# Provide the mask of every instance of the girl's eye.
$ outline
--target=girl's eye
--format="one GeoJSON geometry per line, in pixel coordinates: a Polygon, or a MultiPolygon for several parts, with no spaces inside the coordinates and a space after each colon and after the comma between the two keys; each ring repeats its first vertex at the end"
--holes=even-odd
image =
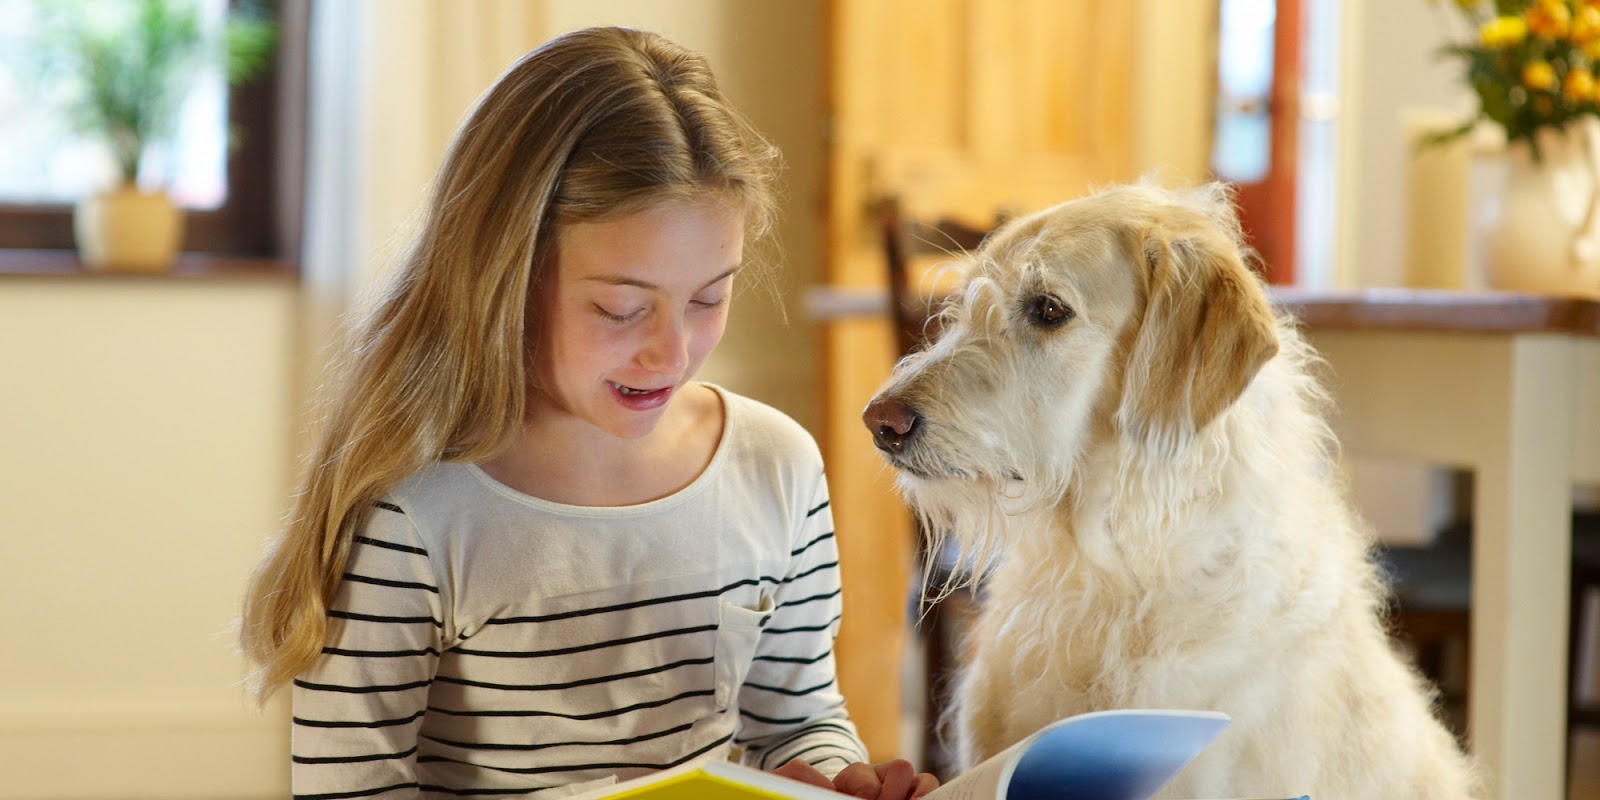
{"type": "Polygon", "coordinates": [[[713,309],[721,306],[726,302],[728,295],[724,293],[711,300],[697,299],[691,301],[694,306],[705,309],[713,309]]]}
{"type": "Polygon", "coordinates": [[[631,321],[643,313],[643,309],[621,314],[615,313],[598,304],[594,304],[595,311],[602,317],[610,321],[619,323],[631,321]]]}

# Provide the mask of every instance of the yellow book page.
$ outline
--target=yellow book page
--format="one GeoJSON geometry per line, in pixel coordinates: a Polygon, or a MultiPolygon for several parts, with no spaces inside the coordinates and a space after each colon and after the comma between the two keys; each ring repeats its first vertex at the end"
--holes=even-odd
{"type": "Polygon", "coordinates": [[[788,796],[767,791],[699,771],[695,771],[654,784],[621,791],[607,797],[619,800],[626,798],[636,798],[652,800],[747,800],[754,798],[761,800],[782,800],[788,796]]]}

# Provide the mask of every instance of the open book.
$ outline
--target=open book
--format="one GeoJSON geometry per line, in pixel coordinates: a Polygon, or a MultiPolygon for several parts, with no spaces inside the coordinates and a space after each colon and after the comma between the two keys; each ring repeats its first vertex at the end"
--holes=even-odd
{"type": "MultiPolygon", "coordinates": [[[[1118,710],[1082,714],[1053,723],[959,776],[926,797],[931,800],[1140,800],[1151,797],[1209,744],[1230,721],[1226,715],[1214,712],[1163,710],[1118,710]]],[[[842,795],[732,762],[711,760],[690,763],[581,795],[579,800],[744,800],[748,798],[807,800],[840,800],[842,795]]]]}
{"type": "Polygon", "coordinates": [[[1075,800],[1143,800],[1152,796],[1213,741],[1231,720],[1223,713],[1199,711],[1157,710],[1115,710],[1082,714],[1055,722],[955,778],[926,797],[930,800],[1040,800],[1060,798],[1075,800]]]}

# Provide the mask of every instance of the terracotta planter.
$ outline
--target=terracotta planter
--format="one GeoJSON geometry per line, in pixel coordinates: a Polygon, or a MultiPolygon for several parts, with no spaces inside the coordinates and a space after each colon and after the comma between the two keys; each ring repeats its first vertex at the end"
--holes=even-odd
{"type": "Polygon", "coordinates": [[[1493,289],[1543,294],[1600,297],[1600,119],[1586,117],[1560,130],[1546,129],[1536,132],[1541,159],[1534,161],[1528,142],[1516,142],[1507,147],[1507,183],[1486,229],[1487,282],[1493,289]]]}
{"type": "Polygon", "coordinates": [[[110,271],[141,272],[158,272],[167,270],[174,264],[182,239],[183,220],[181,211],[173,205],[165,192],[144,192],[128,185],[85,198],[75,207],[73,223],[80,260],[91,269],[110,271]]]}

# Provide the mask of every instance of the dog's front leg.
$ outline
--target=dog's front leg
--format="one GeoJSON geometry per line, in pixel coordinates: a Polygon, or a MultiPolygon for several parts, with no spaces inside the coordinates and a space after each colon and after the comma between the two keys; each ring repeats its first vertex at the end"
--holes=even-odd
{"type": "Polygon", "coordinates": [[[956,752],[962,770],[968,769],[1003,750],[1008,744],[1005,740],[1005,713],[1008,684],[1004,675],[996,675],[986,668],[982,657],[977,657],[961,674],[956,694],[955,722],[956,752]]]}

